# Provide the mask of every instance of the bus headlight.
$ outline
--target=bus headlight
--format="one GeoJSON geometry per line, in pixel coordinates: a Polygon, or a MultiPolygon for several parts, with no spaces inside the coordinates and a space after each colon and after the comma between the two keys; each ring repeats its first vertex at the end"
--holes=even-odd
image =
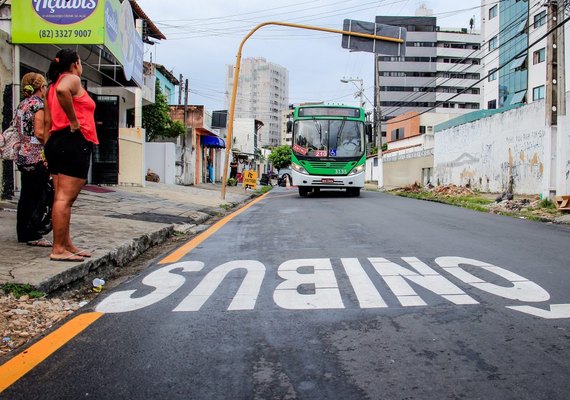
{"type": "Polygon", "coordinates": [[[359,173],[363,171],[364,171],[365,166],[364,165],[360,165],[356,167],[347,175],[354,175],[359,173]]]}
{"type": "Polygon", "coordinates": [[[307,173],[305,169],[301,166],[296,164],[291,164],[292,168],[297,172],[304,174],[306,174],[307,173]]]}

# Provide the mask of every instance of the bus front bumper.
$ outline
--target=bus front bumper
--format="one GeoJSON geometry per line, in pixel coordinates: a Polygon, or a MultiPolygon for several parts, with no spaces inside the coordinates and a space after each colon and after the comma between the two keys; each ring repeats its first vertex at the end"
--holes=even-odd
{"type": "Polygon", "coordinates": [[[365,171],[353,175],[345,176],[313,175],[302,174],[292,169],[292,175],[293,185],[298,186],[332,188],[346,189],[349,188],[363,188],[365,180],[365,171]]]}

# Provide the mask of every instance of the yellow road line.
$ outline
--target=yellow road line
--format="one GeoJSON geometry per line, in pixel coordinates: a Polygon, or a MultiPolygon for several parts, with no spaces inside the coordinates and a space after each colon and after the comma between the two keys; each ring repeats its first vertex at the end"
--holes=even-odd
{"type": "Polygon", "coordinates": [[[267,192],[240,209],[229,215],[223,218],[199,235],[195,237],[185,244],[161,260],[160,260],[158,264],[164,264],[177,262],[184,256],[208,238],[222,227],[228,222],[267,196],[269,192],[267,192]]]}
{"type": "Polygon", "coordinates": [[[103,315],[104,313],[94,312],[80,314],[59,328],[24,351],[8,361],[0,367],[0,393],[7,388],[43,361],[49,356],[90,325],[103,315]]]}

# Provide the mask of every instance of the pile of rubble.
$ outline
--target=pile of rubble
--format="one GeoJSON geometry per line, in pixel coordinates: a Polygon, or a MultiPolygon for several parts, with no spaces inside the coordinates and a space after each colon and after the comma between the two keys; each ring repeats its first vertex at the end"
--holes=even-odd
{"type": "Polygon", "coordinates": [[[460,196],[471,196],[475,194],[470,188],[466,187],[458,186],[451,184],[449,185],[445,185],[434,187],[428,188],[428,190],[438,195],[449,197],[460,196]]]}
{"type": "Polygon", "coordinates": [[[539,207],[540,200],[539,196],[533,199],[524,198],[520,199],[514,199],[512,195],[507,194],[497,198],[495,203],[488,205],[490,213],[498,214],[504,212],[519,212],[525,210],[537,208],[539,207]]]}
{"type": "Polygon", "coordinates": [[[470,196],[475,194],[470,188],[466,187],[459,186],[451,184],[450,185],[434,186],[430,184],[422,186],[417,183],[398,189],[399,192],[409,193],[430,192],[440,196],[452,197],[455,196],[470,196]]]}
{"type": "Polygon", "coordinates": [[[0,329],[2,340],[0,344],[0,356],[5,354],[18,347],[42,333],[87,303],[77,298],[73,299],[63,299],[31,298],[26,295],[22,296],[18,299],[11,295],[2,294],[0,297],[0,329]]]}

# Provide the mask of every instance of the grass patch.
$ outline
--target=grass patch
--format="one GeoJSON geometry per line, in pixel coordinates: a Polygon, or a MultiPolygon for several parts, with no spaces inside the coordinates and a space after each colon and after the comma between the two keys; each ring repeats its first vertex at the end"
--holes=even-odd
{"type": "Polygon", "coordinates": [[[265,194],[263,193],[269,192],[272,188],[272,187],[268,185],[263,185],[265,186],[260,186],[259,188],[255,190],[255,194],[260,195],[265,194]]]}
{"type": "Polygon", "coordinates": [[[224,210],[228,211],[236,207],[239,204],[236,202],[232,202],[228,203],[224,203],[220,204],[220,208],[224,209],[224,210]]]}
{"type": "Polygon", "coordinates": [[[521,218],[536,221],[551,221],[561,214],[554,203],[548,199],[544,199],[538,202],[527,201],[528,205],[524,205],[510,209],[502,209],[491,206],[496,202],[487,194],[475,192],[472,194],[461,194],[453,195],[438,193],[437,190],[427,190],[415,187],[412,191],[404,189],[402,190],[398,189],[388,192],[395,195],[422,200],[433,201],[457,206],[477,211],[493,213],[516,218],[521,218]]]}
{"type": "Polygon", "coordinates": [[[393,191],[392,193],[400,196],[417,199],[434,201],[468,208],[480,211],[488,211],[486,206],[494,202],[493,201],[480,195],[460,196],[455,197],[438,195],[437,193],[429,191],[408,192],[400,191],[393,191]]]}
{"type": "Polygon", "coordinates": [[[2,286],[2,290],[7,294],[11,294],[18,299],[22,296],[27,295],[31,298],[41,298],[45,296],[45,293],[37,290],[32,286],[28,284],[21,284],[7,283],[2,286]]]}

